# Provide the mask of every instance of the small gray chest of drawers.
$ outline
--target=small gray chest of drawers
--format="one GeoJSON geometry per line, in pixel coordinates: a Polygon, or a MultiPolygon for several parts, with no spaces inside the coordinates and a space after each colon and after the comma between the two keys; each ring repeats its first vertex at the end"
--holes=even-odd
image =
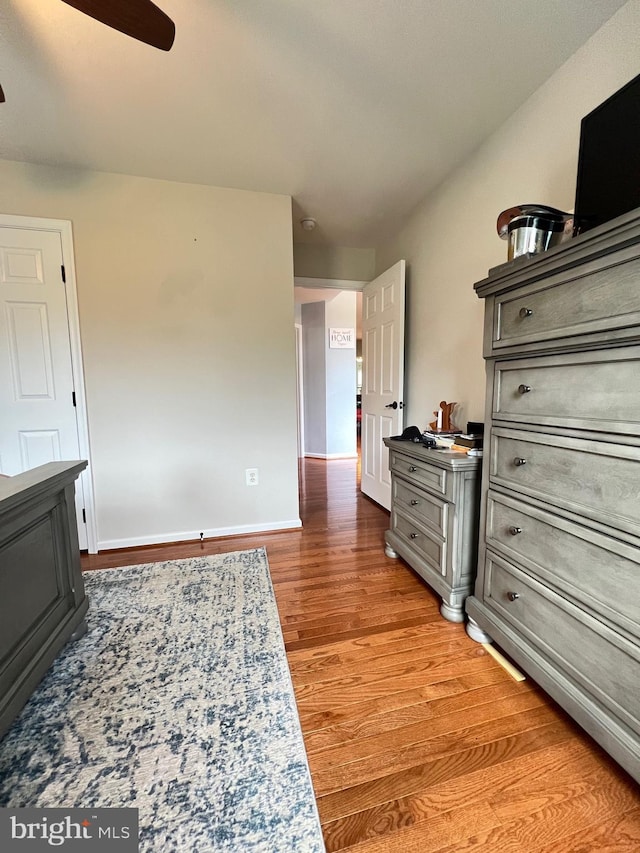
{"type": "Polygon", "coordinates": [[[476,573],[480,460],[458,452],[430,450],[419,444],[391,439],[384,439],[389,451],[392,494],[391,525],[385,536],[385,553],[392,558],[401,556],[442,598],[441,613],[448,621],[464,622],[464,600],[472,589],[476,573]]]}
{"type": "Polygon", "coordinates": [[[635,778],[640,780],[640,211],[634,211],[543,254],[498,268],[474,288],[485,301],[484,353],[488,367],[478,573],[475,594],[466,600],[469,636],[479,641],[493,639],[595,738],[635,778]]]}

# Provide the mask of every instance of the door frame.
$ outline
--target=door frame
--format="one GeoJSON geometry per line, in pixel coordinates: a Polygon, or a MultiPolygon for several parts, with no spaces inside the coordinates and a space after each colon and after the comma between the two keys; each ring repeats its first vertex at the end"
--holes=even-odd
{"type": "Polygon", "coordinates": [[[305,435],[304,424],[304,394],[303,371],[303,356],[302,323],[295,323],[296,357],[296,377],[297,383],[296,387],[297,393],[296,399],[297,405],[297,425],[298,447],[298,458],[304,458],[305,435]]]}
{"type": "Polygon", "coordinates": [[[88,423],[79,318],[72,224],[70,220],[62,220],[10,214],[0,214],[0,226],[25,230],[54,232],[60,235],[62,254],[65,270],[65,287],[70,350],[76,402],[76,418],[80,456],[88,461],[88,466],[79,476],[83,491],[88,551],[90,553],[97,553],[97,531],[88,423]]]}

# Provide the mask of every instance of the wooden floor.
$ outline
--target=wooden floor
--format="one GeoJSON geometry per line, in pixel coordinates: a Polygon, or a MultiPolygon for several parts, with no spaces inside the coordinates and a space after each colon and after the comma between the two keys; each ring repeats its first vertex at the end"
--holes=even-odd
{"type": "Polygon", "coordinates": [[[517,683],[459,626],[441,619],[438,599],[407,566],[384,556],[383,535],[389,515],[359,494],[356,462],[305,460],[301,469],[301,530],[83,556],[84,570],[266,546],[327,848],[360,853],[457,853],[476,850],[491,853],[592,853],[596,851],[640,851],[640,793],[635,783],[530,680],[517,683]]]}

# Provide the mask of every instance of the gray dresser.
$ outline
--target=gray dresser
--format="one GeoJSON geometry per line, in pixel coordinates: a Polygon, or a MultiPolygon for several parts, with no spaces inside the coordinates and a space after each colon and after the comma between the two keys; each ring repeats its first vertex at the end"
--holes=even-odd
{"type": "Polygon", "coordinates": [[[81,571],[75,508],[75,479],[87,465],[86,461],[72,462],[52,462],[0,481],[0,736],[8,728],[67,641],[82,636],[86,629],[84,618],[88,608],[81,571]]]}
{"type": "Polygon", "coordinates": [[[478,575],[474,596],[467,598],[468,634],[479,642],[492,638],[587,730],[631,775],[640,780],[640,211],[634,211],[541,255],[497,268],[474,288],[486,300],[484,349],[487,371],[487,396],[478,575]]]}
{"type": "Polygon", "coordinates": [[[392,491],[391,526],[385,535],[387,557],[401,557],[442,597],[441,614],[450,621],[464,622],[464,600],[472,590],[476,573],[480,460],[457,452],[431,450],[412,442],[384,439],[388,448],[392,491]]]}

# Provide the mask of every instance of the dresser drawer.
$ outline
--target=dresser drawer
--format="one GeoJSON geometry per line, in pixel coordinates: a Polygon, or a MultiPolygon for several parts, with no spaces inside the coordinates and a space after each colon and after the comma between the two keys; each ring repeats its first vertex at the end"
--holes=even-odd
{"type": "Polygon", "coordinates": [[[592,695],[636,731],[640,731],[637,702],[631,697],[637,697],[640,680],[640,648],[587,614],[578,607],[532,579],[512,565],[489,552],[486,559],[484,598],[485,604],[531,642],[575,681],[587,688],[592,695]]]}
{"type": "MultiPolygon", "coordinates": [[[[635,258],[624,264],[616,264],[569,280],[562,275],[529,285],[495,299],[493,318],[493,349],[562,339],[569,337],[629,329],[629,335],[638,336],[632,327],[640,324],[640,259],[635,258]]],[[[621,336],[626,336],[623,330],[621,336]]]]}
{"type": "Polygon", "coordinates": [[[447,556],[446,549],[446,541],[434,535],[434,533],[428,530],[425,525],[413,518],[406,516],[394,507],[391,514],[391,530],[420,557],[442,576],[446,575],[447,556]]]}
{"type": "Polygon", "coordinates": [[[451,499],[452,495],[452,488],[451,479],[447,470],[391,449],[389,461],[391,472],[424,487],[433,493],[451,499]]]}
{"type": "Polygon", "coordinates": [[[392,481],[392,500],[395,507],[401,510],[403,514],[412,518],[430,528],[444,539],[446,535],[448,510],[449,506],[446,502],[398,478],[394,477],[392,481]]]}
{"type": "Polygon", "coordinates": [[[531,496],[580,516],[584,516],[635,536],[640,536],[640,447],[613,444],[547,434],[497,428],[492,431],[491,445],[490,478],[491,483],[531,496]]]}
{"type": "Polygon", "coordinates": [[[640,579],[640,550],[540,509],[498,493],[489,492],[487,502],[486,540],[488,546],[524,568],[542,582],[551,584],[563,595],[575,599],[587,608],[632,634],[640,637],[640,602],[635,595],[629,595],[640,579]]]}
{"type": "Polygon", "coordinates": [[[640,347],[627,347],[606,351],[514,360],[495,364],[494,376],[493,415],[496,421],[507,421],[640,435],[640,347]]]}

